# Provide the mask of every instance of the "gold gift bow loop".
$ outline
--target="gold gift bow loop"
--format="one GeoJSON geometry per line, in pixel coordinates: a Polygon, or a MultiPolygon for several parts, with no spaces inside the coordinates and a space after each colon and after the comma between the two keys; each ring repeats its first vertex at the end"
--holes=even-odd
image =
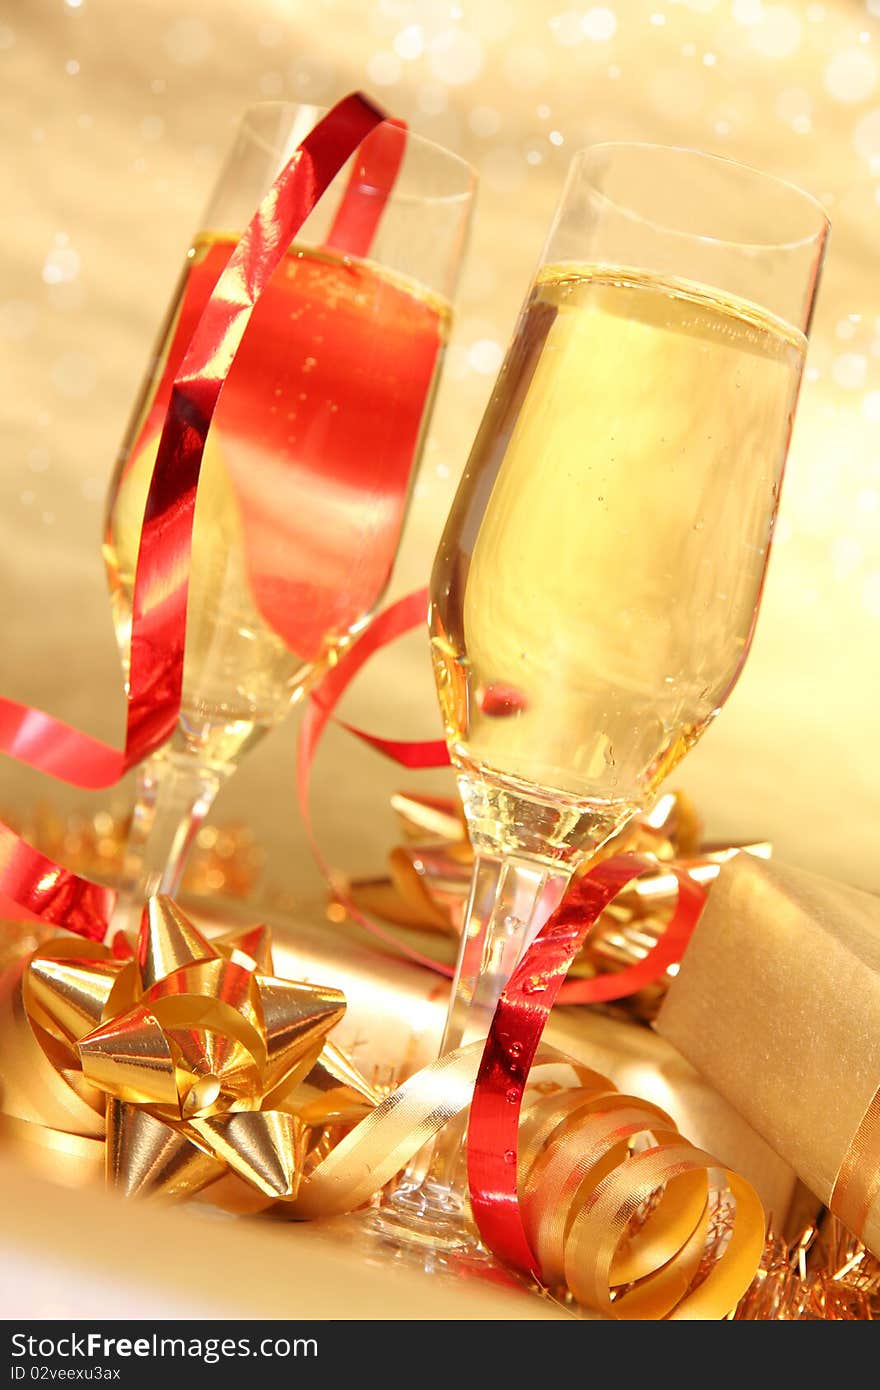
{"type": "Polygon", "coordinates": [[[829,1208],[857,1238],[861,1238],[871,1209],[880,1196],[880,1086],[870,1101],[848,1146],[837,1173],[829,1202],[829,1208]]]}
{"type": "Polygon", "coordinates": [[[343,1013],[346,1001],[338,990],[273,977],[269,937],[259,929],[208,943],[169,900],[157,897],[145,909],[137,960],[116,960],[105,946],[59,939],[9,968],[0,982],[0,1094],[5,1112],[3,1131],[27,1161],[53,1151],[64,1157],[74,1139],[82,1175],[92,1164],[95,1143],[105,1158],[108,1181],[125,1192],[191,1196],[222,1174],[237,1173],[269,1203],[296,1193],[305,1163],[307,1131],[330,1123],[342,1100],[345,1123],[362,1113],[379,1098],[354,1069],[341,1068],[332,1052],[318,1065],[326,1034],[343,1013]],[[308,1081],[309,1122],[289,1112],[288,1092],[308,1081]],[[335,1090],[329,1110],[320,1101],[322,1090],[335,1090]]]}

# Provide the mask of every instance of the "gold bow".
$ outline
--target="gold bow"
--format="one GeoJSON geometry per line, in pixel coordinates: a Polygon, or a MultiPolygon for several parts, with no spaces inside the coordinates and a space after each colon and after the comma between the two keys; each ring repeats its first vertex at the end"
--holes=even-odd
{"type": "Polygon", "coordinates": [[[269,929],[260,926],[209,943],[172,902],[159,896],[145,908],[137,959],[117,959],[106,947],[80,940],[56,939],[36,950],[18,978],[7,976],[0,1004],[4,1119],[6,1137],[45,1145],[52,1130],[65,1155],[95,1168],[100,1138],[104,1137],[107,1180],[128,1195],[190,1196],[230,1174],[247,1185],[251,1201],[245,1202],[239,1181],[214,1188],[211,1195],[238,1209],[296,1198],[310,1156],[325,1146],[327,1127],[349,1127],[372,1109],[380,1097],[326,1035],[344,1013],[345,999],[339,990],[274,977],[269,929]]]}
{"type": "MultiPolygon", "coordinates": [[[[650,855],[658,861],[656,872],[640,876],[605,909],[570,972],[572,978],[617,971],[642,961],[665,931],[676,901],[678,885],[672,868],[685,872],[704,888],[711,884],[725,861],[742,851],[769,858],[772,846],[766,842],[733,845],[703,844],[699,817],[693,803],[683,792],[664,793],[650,809],[630,822],[584,869],[608,855],[628,851],[650,855]]],[[[390,798],[404,839],[389,852],[386,877],[358,879],[346,884],[346,895],[362,912],[371,913],[398,929],[417,929],[457,939],[471,878],[473,856],[460,803],[450,798],[398,793],[390,798]]],[[[646,1022],[654,1018],[677,966],[673,964],[668,973],[614,1006],[646,1022]]],[[[333,919],[345,917],[341,903],[332,903],[328,913],[333,919]]],[[[443,945],[436,953],[448,959],[443,945]]]]}

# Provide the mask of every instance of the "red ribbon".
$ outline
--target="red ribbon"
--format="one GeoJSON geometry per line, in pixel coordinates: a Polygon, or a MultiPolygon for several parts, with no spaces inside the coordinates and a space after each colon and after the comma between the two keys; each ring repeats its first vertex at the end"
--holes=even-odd
{"type": "MultiPolygon", "coordinates": [[[[602,912],[625,886],[644,871],[656,871],[656,862],[646,857],[626,853],[603,861],[571,885],[558,909],[550,917],[518,965],[498,1004],[484,1051],[472,1101],[467,1141],[468,1176],[472,1210],[484,1243],[508,1263],[541,1278],[540,1267],[528,1241],[519,1206],[516,1161],[519,1117],[528,1074],[553,1004],[564,997],[563,984],[567,971],[602,912]]],[[[659,975],[656,949],[637,965],[611,978],[619,987],[614,992],[594,988],[607,977],[572,986],[578,997],[592,1001],[636,991],[659,975]],[[629,976],[627,987],[621,988],[622,976],[629,976]]],[[[671,928],[679,955],[695,924],[705,898],[704,891],[684,874],[678,872],[678,900],[671,928]]]]}
{"type": "MultiPolygon", "coordinates": [[[[468,1176],[472,1211],[486,1246],[508,1263],[541,1279],[539,1264],[527,1238],[519,1204],[516,1161],[519,1119],[527,1077],[554,1003],[595,1003],[631,995],[661,977],[669,965],[681,958],[705,900],[705,891],[684,873],[674,870],[678,883],[677,905],[664,933],[641,961],[618,972],[566,984],[567,972],[602,913],[625,886],[644,872],[656,872],[656,860],[633,854],[620,854],[602,862],[571,883],[560,905],[540,930],[503,992],[487,1038],[471,1106],[467,1143],[468,1176]]],[[[400,942],[362,912],[335,880],[314,835],[308,804],[309,779],[319,740],[341,696],[368,659],[390,642],[424,623],[428,592],[419,589],[385,610],[369,627],[356,645],[318,685],[304,714],[299,737],[298,790],[301,814],[317,861],[350,915],[372,934],[392,944],[414,960],[448,975],[450,969],[400,942]]],[[[391,759],[409,768],[437,767],[449,762],[446,744],[434,741],[399,741],[380,738],[337,718],[344,728],[391,759]]]]}
{"type": "MultiPolygon", "coordinates": [[[[516,1157],[520,1114],[527,1077],[554,1002],[586,1004],[627,997],[661,977],[669,965],[681,958],[705,900],[705,891],[684,873],[675,870],[679,890],[675,911],[663,934],[641,961],[620,971],[566,984],[567,972],[602,913],[625,886],[644,872],[656,872],[656,860],[633,854],[621,854],[603,861],[570,884],[562,901],[531,944],[504,991],[492,1021],[474,1091],[467,1140],[468,1177],[472,1210],[485,1245],[509,1264],[542,1279],[539,1264],[526,1235],[519,1204],[516,1157]]],[[[334,877],[316,841],[309,812],[308,793],[311,770],[320,737],[331,718],[382,754],[409,768],[440,767],[449,761],[444,741],[401,741],[379,738],[333,715],[341,696],[369,658],[392,641],[424,623],[428,593],[423,588],[398,601],[374,621],[352,649],[315,689],[303,718],[299,737],[298,790],[301,814],[317,861],[350,915],[367,930],[418,962],[448,975],[450,969],[403,944],[360,911],[334,877]]]]}
{"type": "Polygon", "coordinates": [[[406,128],[400,121],[388,120],[374,129],[361,146],[359,158],[352,169],[347,186],[324,244],[341,253],[362,259],[369,254],[384,207],[397,179],[406,146],[406,128]]]}
{"type": "MultiPolygon", "coordinates": [[[[309,132],[264,199],[232,253],[197,324],[174,382],[147,498],[135,577],[125,746],[120,752],[44,712],[0,697],[0,751],[70,785],[91,789],[108,788],[169,738],[180,714],[190,553],[197,486],[208,429],[228,375],[255,306],[294,237],[341,168],[362,143],[372,144],[371,169],[376,162],[378,195],[364,197],[356,171],[333,227],[337,246],[362,250],[369,245],[401,159],[404,134],[396,123],[387,137],[367,139],[387,118],[367,97],[357,93],[342,100],[309,132]]],[[[113,892],[79,877],[41,855],[0,822],[0,904],[21,916],[35,916],[97,940],[103,937],[114,900],[113,892]]]]}

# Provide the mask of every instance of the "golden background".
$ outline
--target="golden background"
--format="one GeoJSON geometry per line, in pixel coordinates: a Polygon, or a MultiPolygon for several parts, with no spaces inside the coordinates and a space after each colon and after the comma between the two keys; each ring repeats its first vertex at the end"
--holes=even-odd
{"type": "MultiPolygon", "coordinates": [[[[481,174],[478,212],[451,349],[392,593],[421,584],[572,153],[594,139],[633,138],[700,146],[794,180],[818,196],[829,210],[833,231],[758,635],[745,674],[719,721],[673,778],[697,798],[713,837],[772,837],[780,857],[878,890],[878,639],[880,631],[880,299],[876,257],[880,222],[880,0],[774,4],[753,0],[621,0],[571,5],[563,0],[128,0],[13,0],[0,19],[3,225],[0,234],[0,326],[4,464],[0,477],[0,689],[110,740],[121,741],[124,703],[99,550],[104,493],[133,398],[177,271],[242,108],[262,98],[327,102],[362,85],[418,131],[464,155],[481,174]]],[[[314,910],[323,893],[297,820],[293,794],[295,717],[251,753],[216,803],[215,819],[246,818],[270,853],[265,879],[314,910]]],[[[388,789],[415,781],[331,732],[316,776],[315,817],[330,858],[354,872],[377,870],[395,832],[386,804],[388,789]]],[[[436,737],[438,725],[424,641],[411,638],[364,675],[349,699],[348,713],[379,731],[436,737]]],[[[70,791],[6,762],[0,804],[15,808],[49,795],[61,806],[125,805],[125,788],[101,798],[70,791]]],[[[429,774],[421,786],[444,785],[449,774],[429,774]]]]}

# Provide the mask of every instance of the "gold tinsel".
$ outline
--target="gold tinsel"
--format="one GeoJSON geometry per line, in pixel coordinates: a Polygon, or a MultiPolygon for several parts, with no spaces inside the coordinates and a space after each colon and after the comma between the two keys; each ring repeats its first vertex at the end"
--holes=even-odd
{"type": "MultiPolygon", "coordinates": [[[[62,814],[47,801],[23,813],[0,807],[0,818],[37,849],[76,873],[104,883],[118,882],[121,873],[131,814],[100,810],[93,813],[62,814]]],[[[210,897],[215,895],[243,899],[251,896],[264,865],[265,854],[249,828],[243,824],[231,823],[223,826],[202,825],[185,871],[182,888],[185,894],[210,897]]]]}
{"type": "Polygon", "coordinates": [[[772,1234],[768,1237],[759,1272],[732,1316],[735,1320],[878,1320],[880,1316],[880,1262],[832,1216],[827,1215],[818,1225],[808,1225],[797,1239],[789,1244],[772,1234]]]}

